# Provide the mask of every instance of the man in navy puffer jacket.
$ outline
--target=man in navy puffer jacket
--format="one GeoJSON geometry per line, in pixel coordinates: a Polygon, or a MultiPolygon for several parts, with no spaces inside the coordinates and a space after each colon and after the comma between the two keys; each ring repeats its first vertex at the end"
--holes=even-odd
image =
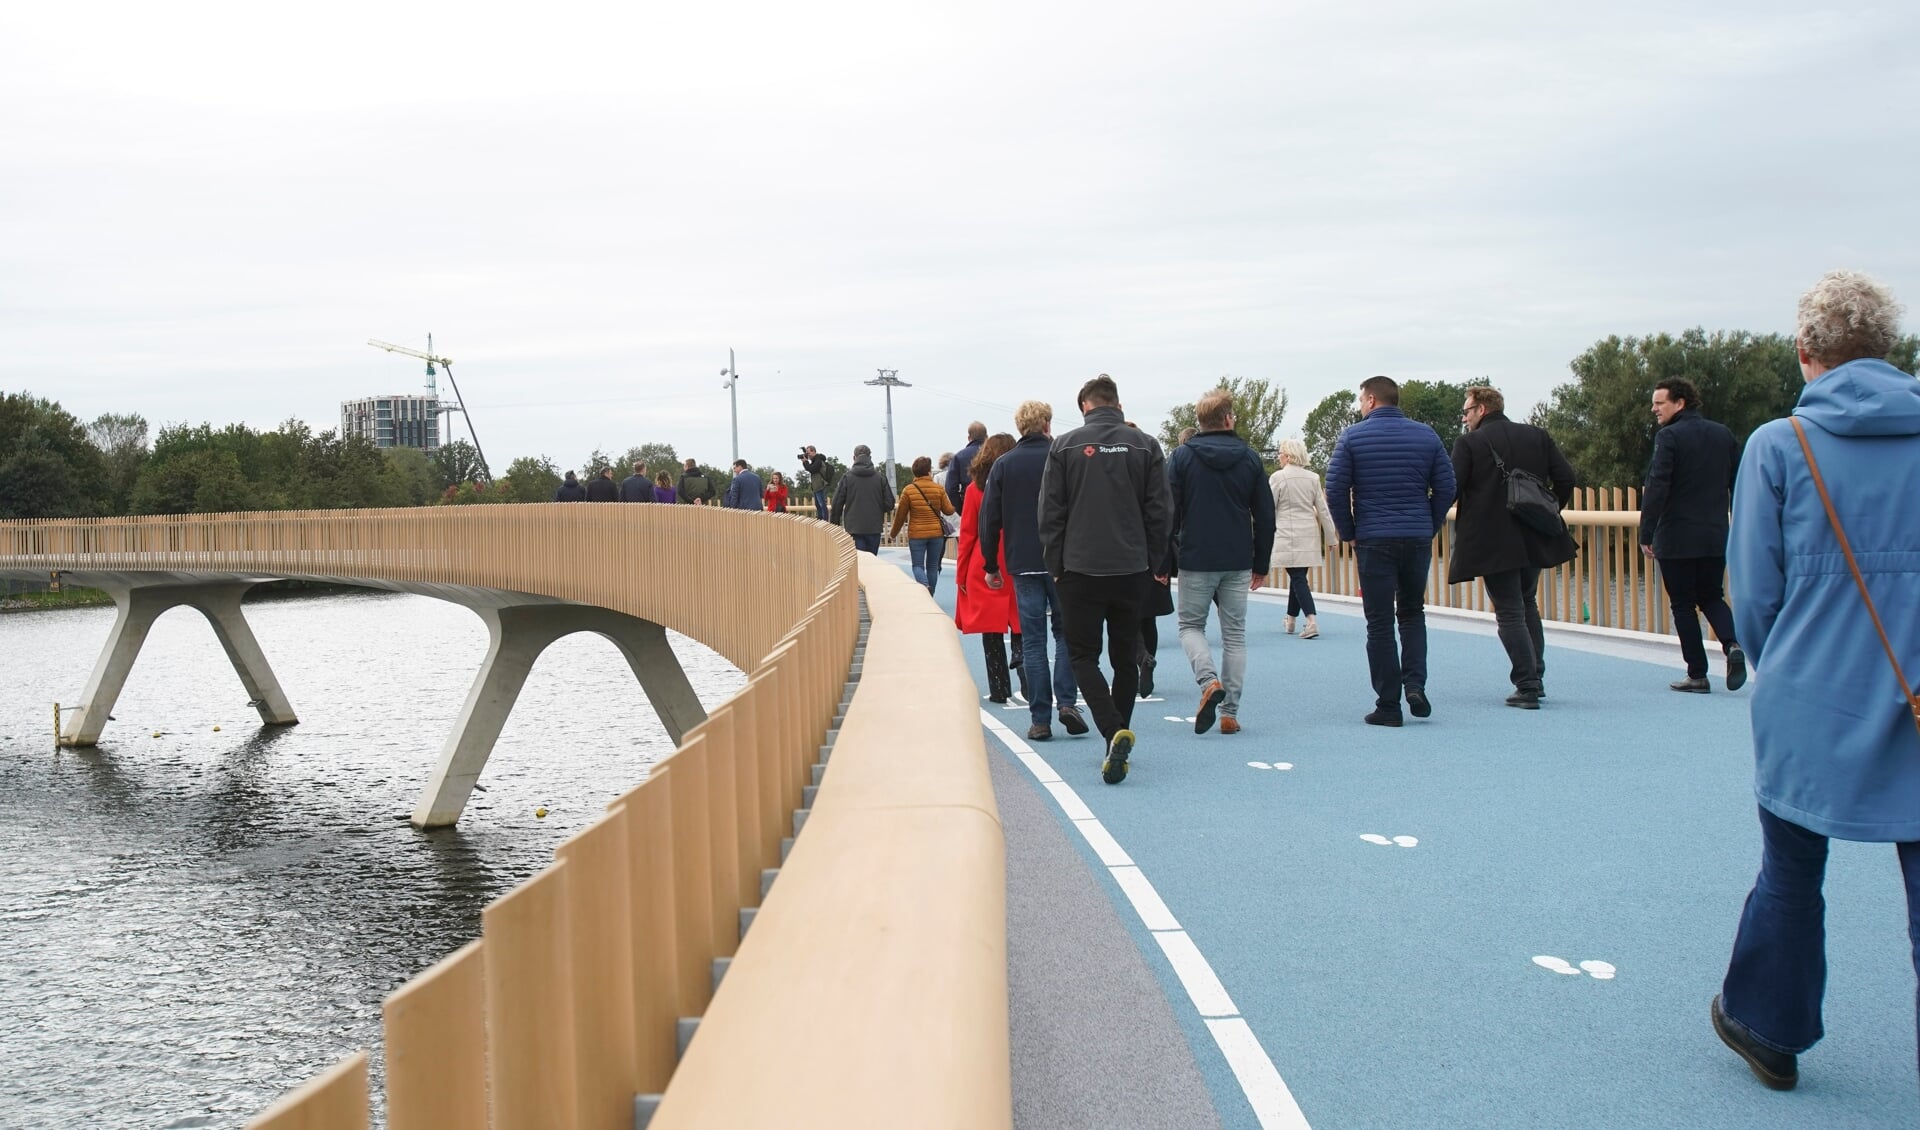
{"type": "Polygon", "coordinates": [[[1341,433],[1325,478],[1328,502],[1341,540],[1354,542],[1367,630],[1367,653],[1377,707],[1363,719],[1370,725],[1402,726],[1401,698],[1403,687],[1408,708],[1418,718],[1432,713],[1426,693],[1427,645],[1423,600],[1430,569],[1433,542],[1455,497],[1456,483],[1449,456],[1432,426],[1407,418],[1398,407],[1399,386],[1387,376],[1375,376],[1360,384],[1359,408],[1362,419],[1341,433]]]}

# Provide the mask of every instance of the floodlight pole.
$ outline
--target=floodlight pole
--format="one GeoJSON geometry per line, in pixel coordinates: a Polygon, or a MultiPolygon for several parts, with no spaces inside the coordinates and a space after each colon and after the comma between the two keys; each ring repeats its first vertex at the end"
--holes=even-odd
{"type": "Polygon", "coordinates": [[[887,438],[885,464],[886,468],[886,483],[889,493],[898,489],[895,461],[894,429],[892,420],[891,391],[894,387],[908,388],[912,385],[897,378],[897,370],[877,369],[878,378],[864,382],[867,386],[880,386],[886,390],[886,420],[885,429],[887,438]]]}
{"type": "Polygon", "coordinates": [[[737,462],[740,458],[738,438],[737,387],[738,376],[735,366],[734,352],[730,347],[728,367],[721,374],[726,377],[725,386],[730,392],[732,432],[731,430],[732,454],[733,460],[737,462]]]}

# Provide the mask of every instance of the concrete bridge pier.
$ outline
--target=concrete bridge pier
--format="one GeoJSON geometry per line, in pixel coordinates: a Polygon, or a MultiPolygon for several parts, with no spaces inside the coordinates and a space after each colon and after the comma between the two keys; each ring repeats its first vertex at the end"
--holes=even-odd
{"type": "Polygon", "coordinates": [[[410,819],[420,829],[455,825],[537,658],[554,641],[577,632],[594,632],[613,642],[626,659],[673,742],[678,746],[686,732],[705,720],[706,713],[670,645],[663,625],[605,609],[580,605],[544,604],[475,609],[487,624],[490,638],[489,650],[435,768],[410,819]]]}
{"type": "Polygon", "coordinates": [[[66,716],[59,743],[69,746],[94,746],[98,740],[153,623],[166,612],[183,605],[193,607],[207,617],[264,725],[294,724],[298,720],[242,612],[242,598],[255,582],[238,581],[197,584],[162,584],[107,588],[117,606],[117,618],[78,705],[66,716]]]}

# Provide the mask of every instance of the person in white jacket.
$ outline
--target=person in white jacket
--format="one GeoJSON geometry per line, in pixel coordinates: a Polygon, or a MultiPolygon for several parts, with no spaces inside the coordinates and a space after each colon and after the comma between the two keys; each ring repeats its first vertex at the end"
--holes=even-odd
{"type": "Polygon", "coordinates": [[[1298,617],[1304,613],[1305,623],[1299,634],[1302,639],[1313,639],[1319,636],[1315,606],[1307,578],[1307,569],[1324,564],[1324,546],[1337,540],[1337,533],[1319,476],[1308,467],[1308,452],[1301,438],[1291,437],[1279,443],[1281,466],[1268,480],[1275,507],[1276,532],[1270,567],[1287,572],[1288,607],[1284,630],[1293,635],[1298,617]]]}

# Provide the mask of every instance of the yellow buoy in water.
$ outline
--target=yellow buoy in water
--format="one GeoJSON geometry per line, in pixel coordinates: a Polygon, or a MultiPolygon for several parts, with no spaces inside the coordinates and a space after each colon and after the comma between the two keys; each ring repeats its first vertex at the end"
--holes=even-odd
{"type": "Polygon", "coordinates": [[[544,807],[539,807],[535,809],[535,813],[536,818],[543,818],[548,814],[548,810],[544,807]]]}
{"type": "Polygon", "coordinates": [[[155,731],[152,735],[153,738],[157,739],[162,736],[161,732],[155,731]]]}
{"type": "Polygon", "coordinates": [[[221,732],[221,727],[217,725],[212,727],[213,732],[221,732]]]}

